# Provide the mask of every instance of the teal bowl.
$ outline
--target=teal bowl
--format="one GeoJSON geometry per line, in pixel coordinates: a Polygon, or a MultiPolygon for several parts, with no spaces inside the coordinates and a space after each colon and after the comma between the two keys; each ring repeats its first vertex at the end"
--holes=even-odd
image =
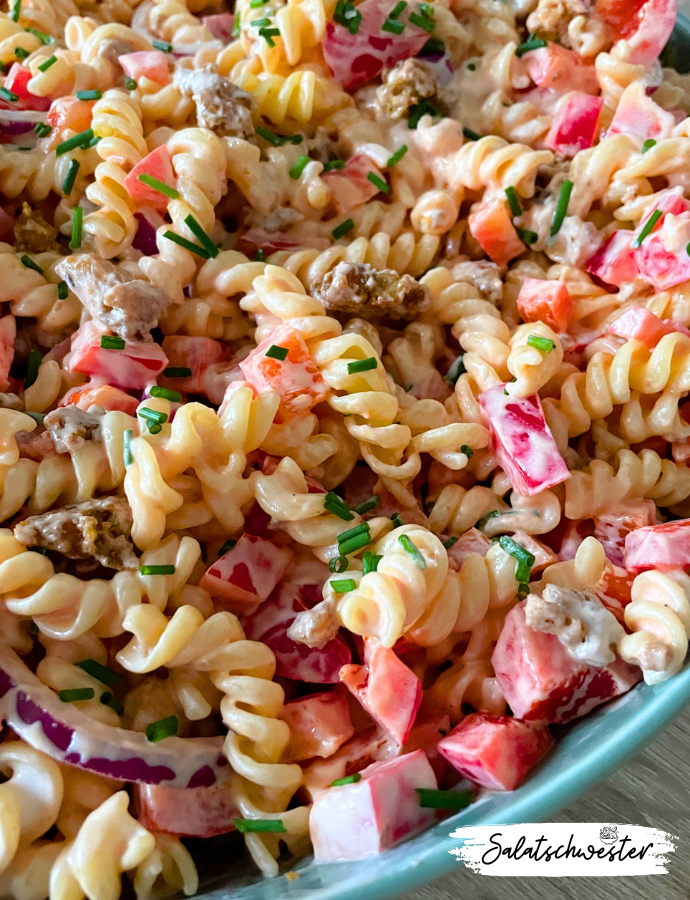
{"type": "MultiPolygon", "coordinates": [[[[690,662],[678,675],[656,686],[641,685],[573,725],[562,728],[556,748],[516,791],[482,798],[466,810],[448,818],[417,837],[377,857],[358,862],[318,865],[306,859],[290,869],[300,877],[261,879],[243,863],[227,863],[228,844],[208,846],[203,853],[201,897],[212,900],[283,900],[288,896],[304,900],[381,900],[405,893],[450,873],[460,863],[448,852],[460,843],[448,835],[460,826],[541,822],[573,802],[615,771],[657,737],[690,702],[690,662]]],[[[680,16],[673,36],[664,54],[663,62],[682,71],[690,68],[690,21],[680,16]]]]}

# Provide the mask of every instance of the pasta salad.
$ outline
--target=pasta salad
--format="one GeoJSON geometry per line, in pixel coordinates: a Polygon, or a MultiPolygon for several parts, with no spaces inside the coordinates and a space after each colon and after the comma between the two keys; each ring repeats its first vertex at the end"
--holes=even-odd
{"type": "Polygon", "coordinates": [[[676,19],[676,0],[240,0],[231,11],[203,0],[12,0],[0,17],[0,650],[0,888],[18,900],[118,900],[125,877],[140,900],[195,893],[199,879],[189,840],[229,835],[230,853],[248,852],[264,875],[277,875],[313,849],[316,861],[356,860],[384,851],[486,792],[513,790],[555,743],[549,726],[571,721],[644,680],[653,685],[679,672],[687,652],[690,604],[690,80],[658,62],[676,19]]]}

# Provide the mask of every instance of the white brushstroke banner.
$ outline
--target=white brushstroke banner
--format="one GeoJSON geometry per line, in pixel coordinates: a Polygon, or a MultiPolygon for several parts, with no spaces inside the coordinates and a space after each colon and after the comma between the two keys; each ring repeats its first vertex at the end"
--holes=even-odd
{"type": "Polygon", "coordinates": [[[675,851],[676,836],[661,830],[639,825],[600,823],[567,823],[470,826],[459,828],[449,836],[461,840],[461,846],[450,850],[465,866],[482,875],[521,877],[528,876],[561,877],[623,876],[667,874],[667,855],[675,851]]]}

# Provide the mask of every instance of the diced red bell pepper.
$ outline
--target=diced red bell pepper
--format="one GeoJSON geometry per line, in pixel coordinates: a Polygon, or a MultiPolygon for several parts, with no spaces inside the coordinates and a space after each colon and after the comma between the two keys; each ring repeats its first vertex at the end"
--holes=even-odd
{"type": "Polygon", "coordinates": [[[379,193],[379,189],[367,178],[370,173],[381,179],[381,171],[371,160],[367,155],[359,153],[349,158],[343,169],[326,172],[321,178],[330,190],[338,214],[347,214],[353,209],[363,205],[379,193]]]}
{"type": "Polygon", "coordinates": [[[687,231],[690,227],[690,213],[682,213],[673,224],[672,234],[667,234],[666,230],[656,230],[644,240],[636,255],[640,277],[647,281],[659,292],[671,289],[690,280],[690,258],[684,241],[681,249],[674,246],[675,231],[682,229],[687,231]]]}
{"type": "Polygon", "coordinates": [[[177,789],[162,785],[144,784],[134,784],[136,806],[139,813],[138,818],[142,825],[149,830],[189,837],[207,838],[237,830],[233,820],[241,815],[232,798],[230,781],[207,787],[177,789]]]}
{"type": "Polygon", "coordinates": [[[639,668],[631,666],[619,659],[604,667],[595,667],[583,664],[566,649],[556,635],[534,630],[527,625],[524,610],[525,600],[509,610],[491,660],[499,687],[515,716],[525,720],[564,723],[583,715],[602,703],[629,690],[641,677],[639,668]]]}
{"type": "MultiPolygon", "coordinates": [[[[269,232],[261,228],[253,227],[244,233],[239,240],[238,249],[252,258],[257,250],[263,250],[267,257],[276,252],[286,250],[293,250],[304,246],[304,241],[296,239],[280,232],[269,232]]],[[[309,237],[309,245],[318,250],[325,250],[331,245],[327,238],[309,237]]]]}
{"type": "Polygon", "coordinates": [[[107,411],[122,411],[134,417],[139,404],[136,398],[119,389],[107,384],[95,384],[90,382],[85,386],[81,385],[67,392],[58,403],[60,407],[75,405],[86,411],[95,404],[107,411]]]}
{"type": "Polygon", "coordinates": [[[119,56],[118,60],[126,76],[138,81],[144,77],[161,85],[169,84],[168,56],[160,50],[151,50],[149,51],[139,51],[119,56]]]}
{"type": "Polygon", "coordinates": [[[477,553],[483,557],[485,557],[491,544],[487,537],[478,529],[473,527],[466,532],[452,545],[448,551],[448,556],[449,562],[455,571],[459,571],[462,565],[469,555],[473,553],[477,553]]]}
{"type": "Polygon", "coordinates": [[[624,617],[625,608],[631,601],[631,591],[634,574],[618,566],[614,565],[607,568],[599,583],[595,587],[593,591],[605,608],[615,616],[621,625],[625,626],[624,617]]]}
{"type": "Polygon", "coordinates": [[[292,551],[285,547],[279,547],[264,538],[244,533],[235,546],[211,565],[201,578],[200,586],[211,594],[224,607],[237,615],[241,615],[252,612],[258,605],[267,599],[284,574],[292,558],[292,551]]]}
{"type": "Polygon", "coordinates": [[[461,775],[491,790],[506,791],[514,790],[524,779],[528,773],[553,746],[554,740],[546,724],[527,722],[508,716],[497,717],[484,713],[472,713],[457,725],[450,734],[439,742],[438,751],[461,775]]]}
{"type": "MultiPolygon", "coordinates": [[[[340,635],[328,641],[323,648],[312,648],[292,640],[286,633],[298,613],[308,608],[312,600],[318,602],[321,598],[321,588],[329,573],[325,565],[316,560],[303,559],[294,563],[266,601],[251,614],[243,617],[242,623],[247,639],[263,642],[272,649],[276,657],[276,671],[278,675],[302,682],[317,684],[339,683],[339,670],[351,662],[351,651],[340,635]]],[[[244,527],[250,528],[250,517],[244,527]]]]}
{"type": "Polygon", "coordinates": [[[549,132],[544,140],[544,146],[564,156],[573,157],[577,153],[592,146],[595,140],[599,117],[603,104],[602,98],[583,93],[571,93],[555,115],[549,132]]]}
{"type": "Polygon", "coordinates": [[[155,382],[158,376],[168,363],[168,359],[160,346],[154,343],[126,341],[124,349],[105,349],[100,346],[101,338],[108,332],[95,319],[83,324],[72,337],[71,342],[70,371],[82,373],[124,389],[142,389],[155,382]]]}
{"type": "Polygon", "coordinates": [[[381,30],[382,26],[395,6],[397,0],[366,0],[355,8],[362,18],[354,34],[347,27],[332,20],[328,22],[322,46],[323,55],[335,78],[350,92],[376,77],[386,68],[394,66],[396,62],[417,55],[429,38],[429,32],[407,21],[410,13],[420,14],[418,3],[410,4],[405,12],[398,19],[404,26],[404,31],[399,35],[381,30]]]}
{"type": "Polygon", "coordinates": [[[168,378],[164,375],[160,380],[160,385],[187,393],[203,393],[204,385],[204,375],[207,368],[214,363],[218,363],[225,358],[226,350],[221,342],[205,337],[174,335],[165,337],[162,346],[164,351],[168,357],[170,367],[179,367],[191,369],[192,374],[186,377],[178,378],[168,378]]]}
{"type": "Polygon", "coordinates": [[[525,398],[513,398],[505,393],[505,385],[500,384],[481,393],[479,399],[482,410],[487,419],[492,436],[492,446],[516,493],[531,496],[570,478],[570,474],[544,417],[539,397],[535,394],[525,398]]]}
{"type": "Polygon", "coordinates": [[[632,51],[628,62],[650,66],[656,62],[672,33],[677,15],[677,0],[596,0],[595,15],[606,22],[616,40],[625,39],[630,45],[632,51]]]}
{"type": "Polygon", "coordinates": [[[0,391],[6,391],[10,384],[9,377],[9,373],[14,357],[14,347],[16,339],[16,323],[14,315],[8,315],[0,318],[0,391]]]}
{"type": "Polygon", "coordinates": [[[575,91],[587,94],[596,94],[599,90],[599,84],[593,64],[587,62],[576,52],[549,41],[547,46],[526,53],[522,58],[528,74],[535,85],[561,93],[575,91]]]}
{"type": "Polygon", "coordinates": [[[561,333],[566,330],[572,311],[573,304],[566,285],[560,281],[525,278],[518,294],[517,302],[518,310],[524,322],[543,322],[550,326],[556,333],[561,333]]]}
{"type": "Polygon", "coordinates": [[[53,101],[46,118],[47,123],[52,126],[56,142],[61,141],[61,132],[68,129],[79,134],[91,126],[94,102],[78,100],[75,96],[64,96],[53,101]]]}
{"type": "Polygon", "coordinates": [[[131,171],[125,176],[124,185],[129,197],[139,206],[151,207],[163,213],[167,210],[169,199],[166,195],[145,184],[139,180],[139,175],[146,175],[154,178],[171,188],[175,188],[176,181],[171,162],[169,153],[165,145],[161,145],[154,150],[137,163],[131,171]]]}
{"type": "Polygon", "coordinates": [[[207,27],[213,36],[226,44],[230,42],[233,38],[233,31],[235,19],[234,15],[228,12],[204,16],[202,18],[203,24],[207,27]]]}
{"type": "Polygon", "coordinates": [[[301,334],[290,326],[282,325],[277,327],[239,364],[245,377],[259,393],[270,389],[279,395],[281,402],[275,421],[285,422],[308,411],[328,396],[329,388],[311,357],[301,334]],[[287,349],[287,355],[283,360],[267,354],[271,347],[276,347],[279,353],[287,349]]]}
{"type": "Polygon", "coordinates": [[[392,649],[383,647],[376,639],[365,639],[365,665],[345,665],[340,672],[340,678],[377,724],[401,746],[405,743],[412,729],[421,701],[421,684],[418,678],[398,657],[392,649]]]}
{"type": "Polygon", "coordinates": [[[657,524],[657,509],[655,503],[650,500],[637,500],[618,504],[605,513],[595,517],[594,522],[594,535],[603,545],[607,557],[615,566],[622,566],[624,561],[625,541],[628,534],[637,529],[657,524]]]}
{"type": "Polygon", "coordinates": [[[4,208],[0,207],[0,240],[6,242],[12,242],[14,238],[14,227],[15,221],[14,217],[7,212],[4,208]]]}
{"type": "Polygon", "coordinates": [[[9,108],[25,110],[46,111],[50,110],[51,100],[47,97],[38,97],[30,93],[28,89],[28,82],[33,77],[29,68],[15,62],[11,67],[5,79],[4,88],[18,96],[18,101],[10,101],[9,108]]]}
{"type": "Polygon", "coordinates": [[[344,694],[337,690],[306,696],[286,703],[281,716],[290,726],[290,740],[282,756],[282,762],[290,762],[306,760],[317,756],[326,758],[332,756],[354,733],[346,698],[344,694]]]}
{"type": "Polygon", "coordinates": [[[501,198],[494,199],[475,206],[468,219],[470,232],[480,245],[486,254],[499,266],[505,266],[512,259],[523,253],[527,249],[519,237],[513,225],[505,203],[501,198]]]}
{"type": "Polygon", "coordinates": [[[625,282],[634,281],[638,275],[638,269],[634,251],[631,245],[634,236],[632,232],[624,230],[618,230],[598,250],[587,264],[587,272],[594,275],[606,284],[619,287],[625,282]]]}
{"type": "Polygon", "coordinates": [[[649,310],[643,307],[635,307],[628,310],[611,324],[608,330],[611,333],[624,338],[640,341],[650,348],[655,347],[664,335],[671,333],[675,330],[672,324],[661,319],[649,310]]]}
{"type": "Polygon", "coordinates": [[[316,861],[323,862],[362,859],[375,855],[424,829],[436,820],[435,810],[421,807],[415,788],[437,789],[436,777],[422,749],[389,761],[375,763],[361,772],[362,778],[359,782],[332,788],[320,794],[313,805],[310,817],[310,829],[316,861]]]}
{"type": "Polygon", "coordinates": [[[676,124],[675,116],[661,107],[650,97],[646,95],[646,87],[642,81],[634,81],[624,91],[618,103],[614,117],[607,131],[607,138],[616,134],[625,134],[633,136],[643,142],[648,139],[661,140],[671,136],[676,124]]]}
{"type": "Polygon", "coordinates": [[[636,573],[649,569],[667,570],[672,569],[686,569],[690,564],[690,519],[683,519],[641,528],[630,532],[625,539],[624,567],[636,573]]]}

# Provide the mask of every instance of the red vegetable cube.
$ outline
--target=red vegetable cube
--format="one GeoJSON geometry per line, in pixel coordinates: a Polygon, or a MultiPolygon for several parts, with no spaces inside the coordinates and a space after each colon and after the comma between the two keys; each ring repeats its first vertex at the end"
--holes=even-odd
{"type": "Polygon", "coordinates": [[[5,88],[18,96],[18,101],[10,101],[6,103],[2,101],[3,105],[12,109],[42,111],[50,110],[51,100],[47,97],[39,97],[30,93],[28,87],[29,80],[33,77],[29,68],[15,62],[11,67],[4,81],[5,88]]]}
{"type": "Polygon", "coordinates": [[[624,230],[615,231],[609,240],[604,243],[588,262],[587,267],[587,272],[593,274],[606,284],[619,287],[625,282],[634,281],[638,276],[638,270],[635,252],[631,245],[634,236],[631,232],[624,230]]]}
{"type": "Polygon", "coordinates": [[[489,539],[479,530],[473,527],[466,532],[452,545],[448,551],[448,558],[451,565],[458,572],[465,560],[473,553],[477,553],[483,557],[485,557],[491,545],[489,539]]]}
{"type": "Polygon", "coordinates": [[[678,215],[669,235],[665,230],[658,229],[645,239],[637,253],[637,260],[640,276],[653,285],[656,291],[667,290],[690,280],[690,258],[685,240],[678,248],[677,234],[690,231],[690,213],[685,212],[678,215]]]}
{"type": "Polygon", "coordinates": [[[340,670],[340,678],[378,725],[402,747],[410,733],[421,702],[421,684],[418,678],[398,657],[392,649],[384,647],[376,640],[366,639],[365,644],[365,666],[347,665],[340,670]]]}
{"type": "Polygon", "coordinates": [[[664,321],[644,307],[634,307],[626,312],[612,323],[608,329],[610,333],[626,338],[640,341],[652,349],[664,335],[671,333],[675,330],[672,324],[664,321]]]}
{"type": "Polygon", "coordinates": [[[204,393],[204,375],[208,367],[214,363],[219,362],[225,358],[225,348],[221,342],[206,337],[186,336],[177,335],[164,337],[162,347],[169,359],[169,366],[188,368],[192,370],[192,375],[182,378],[160,378],[160,384],[176,390],[188,393],[204,393]]]}
{"type": "Polygon", "coordinates": [[[330,788],[317,797],[310,814],[310,829],[316,861],[324,862],[361,859],[375,855],[422,830],[436,820],[435,810],[421,807],[415,788],[437,789],[436,777],[422,749],[386,762],[375,763],[361,772],[362,780],[356,783],[330,788]]]}
{"type": "Polygon", "coordinates": [[[594,667],[581,663],[563,646],[556,635],[538,631],[527,626],[523,601],[511,609],[506,618],[491,660],[499,686],[514,715],[521,719],[554,723],[563,723],[585,714],[603,702],[627,691],[640,679],[640,670],[618,659],[606,667],[594,667]]]}
{"type": "Polygon", "coordinates": [[[346,698],[344,694],[337,690],[306,696],[286,703],[283,709],[282,717],[289,725],[291,734],[290,741],[283,754],[282,761],[289,762],[310,759],[316,756],[323,757],[332,756],[354,733],[346,698]]]}
{"type": "Polygon", "coordinates": [[[167,206],[170,198],[139,180],[139,175],[146,175],[154,178],[163,184],[171,188],[175,188],[176,178],[173,171],[169,153],[165,145],[161,145],[139,161],[129,173],[125,176],[124,185],[129,196],[136,205],[150,207],[163,213],[167,210],[167,206]]]}
{"type": "Polygon", "coordinates": [[[151,50],[136,52],[119,56],[118,60],[126,76],[131,78],[138,82],[141,78],[146,78],[161,85],[167,85],[169,81],[168,58],[165,53],[159,50],[151,50]]]}
{"type": "Polygon", "coordinates": [[[627,535],[637,529],[657,524],[657,511],[656,504],[651,500],[637,500],[619,504],[594,518],[594,536],[602,543],[608,559],[616,566],[623,566],[625,542],[627,535]]]}
{"type": "Polygon", "coordinates": [[[637,573],[649,569],[669,570],[678,568],[685,569],[690,565],[690,519],[683,519],[637,529],[630,532],[625,539],[624,567],[637,573]]]}
{"type": "Polygon", "coordinates": [[[565,156],[572,157],[578,152],[592,146],[596,137],[598,120],[603,104],[602,98],[582,93],[571,93],[555,115],[549,132],[544,141],[545,146],[565,156]]]}
{"type": "Polygon", "coordinates": [[[202,22],[209,30],[214,37],[220,40],[225,44],[230,43],[233,39],[233,31],[235,19],[234,15],[228,12],[204,16],[202,18],[202,22]]]}
{"type": "Polygon", "coordinates": [[[628,134],[643,142],[648,139],[661,140],[671,136],[676,124],[675,116],[661,107],[651,98],[647,96],[645,84],[641,81],[634,81],[624,91],[617,105],[615,114],[607,133],[609,137],[616,134],[628,134]]]}
{"type": "Polygon", "coordinates": [[[284,422],[308,411],[327,397],[329,389],[312,358],[300,333],[289,326],[284,325],[276,327],[239,365],[245,377],[254,387],[258,394],[269,389],[280,395],[281,404],[275,420],[284,422]],[[282,359],[277,357],[283,356],[286,349],[288,354],[282,359]],[[268,350],[274,355],[267,355],[268,350]]]}
{"type": "Polygon", "coordinates": [[[438,751],[461,775],[491,790],[506,791],[514,790],[524,779],[529,771],[552,747],[554,740],[545,724],[525,722],[513,717],[497,717],[482,713],[475,713],[468,716],[446,737],[439,741],[438,751]]]}
{"type": "Polygon", "coordinates": [[[51,140],[57,135],[56,144],[61,140],[61,131],[68,129],[76,133],[80,133],[91,126],[92,118],[92,112],[94,104],[92,101],[82,101],[72,96],[58,98],[53,101],[45,121],[54,128],[51,140]]]}
{"type": "Polygon", "coordinates": [[[379,193],[379,189],[367,178],[370,173],[381,179],[381,170],[364,154],[355,154],[347,162],[343,169],[330,171],[321,176],[331,192],[336,209],[339,214],[345,214],[362,205],[379,193]]]}
{"type": "Polygon", "coordinates": [[[566,285],[559,281],[526,278],[523,282],[517,300],[518,311],[525,322],[534,322],[543,321],[557,333],[561,333],[566,330],[572,310],[572,301],[566,285]]]}
{"type": "Polygon", "coordinates": [[[223,606],[238,615],[253,611],[257,605],[266,600],[284,574],[292,558],[292,551],[284,547],[278,547],[270,541],[254,535],[243,534],[235,546],[212,564],[202,577],[199,585],[209,592],[223,606]]]}
{"type": "Polygon", "coordinates": [[[16,337],[16,323],[13,315],[8,315],[0,318],[0,390],[6,391],[10,384],[9,377],[9,373],[14,357],[14,348],[16,337]]]}
{"type": "Polygon", "coordinates": [[[75,405],[86,411],[93,405],[97,405],[107,411],[122,411],[134,417],[139,404],[136,398],[119,389],[107,384],[95,384],[91,382],[85,386],[79,386],[65,394],[58,404],[61,407],[75,405]]]}
{"type": "Polygon", "coordinates": [[[471,234],[490,258],[500,266],[505,266],[512,259],[524,252],[526,247],[519,238],[513,225],[505,202],[498,197],[488,202],[475,206],[468,219],[471,234]]]}
{"type": "Polygon", "coordinates": [[[120,388],[133,390],[142,389],[155,382],[158,376],[168,363],[168,359],[161,347],[155,343],[146,343],[127,340],[123,349],[106,349],[101,346],[101,338],[108,333],[96,320],[90,320],[80,327],[71,339],[70,371],[88,374],[96,380],[104,381],[120,388]]]}
{"type": "Polygon", "coordinates": [[[234,819],[241,816],[231,797],[230,781],[207,787],[177,789],[166,786],[140,783],[135,785],[135,800],[139,813],[139,820],[144,827],[153,831],[191,837],[205,838],[227,833],[235,830],[234,819]]]}
{"type": "Polygon", "coordinates": [[[629,63],[651,66],[655,63],[672,33],[675,23],[677,11],[677,0],[619,0],[596,0],[595,15],[606,22],[615,40],[625,39],[628,43],[631,52],[627,59],[629,63]]]}
{"type": "Polygon", "coordinates": [[[537,86],[561,93],[575,91],[587,94],[596,94],[600,89],[594,66],[583,59],[578,53],[550,41],[547,46],[526,53],[523,58],[525,67],[530,78],[537,86]]]}

